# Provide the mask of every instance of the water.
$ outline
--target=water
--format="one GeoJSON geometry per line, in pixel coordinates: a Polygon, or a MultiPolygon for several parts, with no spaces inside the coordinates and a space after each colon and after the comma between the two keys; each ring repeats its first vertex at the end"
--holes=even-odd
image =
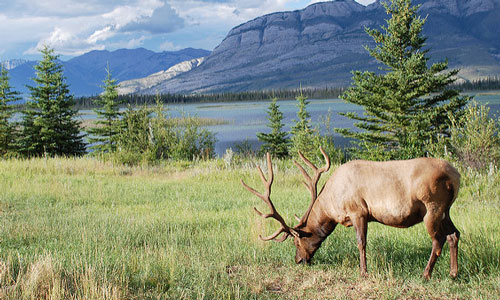
{"type": "MultiPolygon", "coordinates": [[[[259,143],[256,136],[257,132],[271,132],[268,127],[267,110],[271,101],[263,101],[259,102],[220,103],[206,104],[193,104],[181,106],[168,106],[173,115],[177,114],[181,111],[204,118],[215,118],[222,119],[228,124],[211,126],[207,126],[207,129],[216,133],[217,142],[215,146],[215,150],[218,155],[224,153],[226,149],[231,147],[234,149],[235,144],[244,141],[250,142],[256,149],[259,143]]],[[[307,109],[310,114],[315,126],[325,129],[323,120],[329,115],[331,116],[331,124],[335,127],[352,127],[352,121],[339,115],[338,112],[356,111],[361,112],[360,108],[350,104],[345,103],[339,99],[329,99],[327,100],[310,100],[307,109]]],[[[293,125],[298,109],[296,100],[288,100],[277,102],[284,117],[283,122],[285,125],[283,129],[288,132],[293,125]]],[[[339,136],[338,139],[344,139],[339,136]]]]}
{"type": "MultiPolygon", "coordinates": [[[[216,135],[217,141],[215,147],[217,155],[222,155],[228,147],[235,149],[235,144],[247,141],[257,150],[259,143],[256,136],[258,132],[267,133],[271,130],[267,127],[267,110],[271,101],[246,101],[244,102],[232,102],[183,104],[167,105],[170,116],[175,117],[185,115],[224,120],[227,124],[210,126],[205,127],[216,135]]],[[[338,112],[353,112],[362,113],[362,109],[358,106],[346,103],[339,99],[328,99],[320,100],[310,99],[307,108],[313,122],[313,126],[318,126],[325,133],[324,119],[329,115],[331,116],[330,128],[349,128],[353,128],[353,121],[339,115],[338,112]]],[[[289,131],[294,122],[298,109],[296,100],[277,101],[284,116],[284,130],[289,131]]],[[[479,103],[488,104],[492,113],[498,115],[500,110],[500,92],[478,92],[472,94],[479,103]]],[[[345,146],[348,141],[337,133],[333,133],[335,144],[339,146],[345,146]]],[[[84,119],[95,118],[95,114],[91,111],[81,111],[84,119]]]]}

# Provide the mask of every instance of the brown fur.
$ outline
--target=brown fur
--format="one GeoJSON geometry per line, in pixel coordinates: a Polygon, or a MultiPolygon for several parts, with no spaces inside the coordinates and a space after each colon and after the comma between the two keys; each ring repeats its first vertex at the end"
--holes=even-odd
{"type": "Polygon", "coordinates": [[[263,172],[259,169],[262,181],[266,187],[265,196],[242,182],[243,186],[248,190],[265,201],[271,210],[271,214],[263,214],[256,210],[258,214],[266,218],[275,218],[282,226],[271,236],[261,239],[266,240],[276,239],[281,242],[293,235],[296,248],[296,263],[309,263],[317,249],[338,224],[355,228],[360,256],[360,271],[362,275],[366,274],[366,241],[368,222],[372,221],[399,228],[406,228],[423,221],[432,241],[432,251],[423,275],[425,279],[430,279],[435,262],[441,253],[444,242],[448,241],[450,249],[450,275],[456,278],[458,269],[458,243],[460,234],[450,219],[449,210],[457,196],[460,185],[460,173],[446,161],[430,158],[420,158],[411,160],[382,162],[362,161],[351,161],[339,167],[325,184],[319,195],[317,195],[317,183],[321,174],[327,171],[330,166],[329,158],[321,148],[327,165],[319,170],[299,152],[300,158],[316,172],[312,178],[306,173],[303,167],[296,163],[305,178],[305,184],[311,193],[312,199],[310,206],[298,225],[292,228],[286,224],[273,205],[270,199],[270,191],[273,179],[273,174],[270,154],[267,155],[268,171],[268,180],[264,177],[263,172]],[[275,239],[281,234],[281,238],[275,239]]]}
{"type": "Polygon", "coordinates": [[[337,224],[355,227],[360,255],[360,269],[362,274],[366,273],[366,244],[367,222],[374,221],[393,227],[406,228],[423,221],[432,240],[432,251],[423,276],[429,279],[437,258],[440,254],[444,241],[448,240],[451,252],[450,276],[457,276],[457,263],[458,241],[460,234],[451,221],[449,214],[450,207],[456,198],[460,184],[460,173],[446,161],[430,158],[419,158],[413,160],[381,162],[361,161],[352,161],[339,167],[328,180],[313,206],[309,217],[303,226],[296,229],[303,234],[296,237],[297,254],[296,261],[301,262],[310,260],[321,243],[333,230],[337,224]]]}

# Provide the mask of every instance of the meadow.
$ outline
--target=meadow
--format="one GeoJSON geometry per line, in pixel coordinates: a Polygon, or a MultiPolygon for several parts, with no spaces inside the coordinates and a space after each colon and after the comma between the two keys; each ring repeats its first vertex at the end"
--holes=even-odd
{"type": "MultiPolygon", "coordinates": [[[[457,200],[451,210],[452,219],[462,235],[459,247],[459,276],[454,280],[449,277],[449,253],[446,245],[430,281],[424,281],[421,276],[431,250],[430,239],[422,223],[408,229],[396,229],[374,223],[369,224],[367,254],[369,276],[359,277],[357,247],[353,228],[338,226],[316,254],[312,266],[296,265],[293,260],[295,249],[292,242],[277,243],[260,241],[257,235],[271,233],[278,226],[274,220],[264,220],[253,212],[253,206],[268,211],[261,200],[244,190],[238,180],[243,179],[250,185],[263,190],[254,164],[264,165],[263,161],[225,161],[221,159],[193,162],[166,162],[156,166],[125,167],[86,157],[82,158],[44,158],[21,160],[0,160],[0,299],[424,299],[500,299],[500,172],[495,168],[484,174],[462,169],[462,186],[457,200]]],[[[303,215],[309,203],[309,193],[301,183],[302,176],[290,161],[275,161],[275,181],[271,198],[288,223],[294,224],[293,214],[303,215]]]]}

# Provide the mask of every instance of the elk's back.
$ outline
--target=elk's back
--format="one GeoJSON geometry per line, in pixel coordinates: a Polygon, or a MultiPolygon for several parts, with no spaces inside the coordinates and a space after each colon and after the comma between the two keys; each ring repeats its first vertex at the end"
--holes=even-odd
{"type": "Polygon", "coordinates": [[[420,158],[411,160],[382,162],[362,161],[352,161],[341,166],[335,171],[327,182],[318,200],[324,212],[338,223],[349,226],[353,216],[359,214],[368,217],[370,221],[377,221],[384,224],[399,227],[408,227],[420,222],[428,209],[448,209],[456,197],[459,188],[460,176],[457,170],[446,161],[430,158],[420,158]]]}

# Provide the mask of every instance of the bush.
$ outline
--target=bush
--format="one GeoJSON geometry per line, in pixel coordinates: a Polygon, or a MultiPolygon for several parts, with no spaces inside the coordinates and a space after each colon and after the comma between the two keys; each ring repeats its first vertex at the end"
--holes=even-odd
{"type": "Polygon", "coordinates": [[[178,160],[209,159],[214,157],[214,147],[216,140],[214,134],[206,129],[202,128],[198,118],[188,116],[184,118],[185,121],[183,126],[175,126],[167,121],[167,127],[173,128],[173,143],[170,147],[170,158],[178,160]]]}
{"type": "Polygon", "coordinates": [[[159,103],[152,109],[142,105],[138,110],[131,107],[125,112],[123,120],[124,124],[122,132],[119,135],[117,145],[117,151],[112,155],[112,159],[116,162],[132,165],[143,163],[151,164],[166,159],[182,160],[207,159],[214,156],[214,150],[215,138],[214,134],[201,127],[200,121],[194,117],[184,117],[182,121],[171,119],[165,116],[165,111],[162,105],[159,103]]]}
{"type": "Polygon", "coordinates": [[[451,121],[450,135],[449,139],[441,138],[437,144],[433,145],[434,155],[443,157],[461,164],[465,167],[480,171],[484,171],[489,169],[491,165],[497,165],[500,160],[500,153],[499,122],[490,117],[490,109],[484,105],[480,105],[476,102],[472,102],[465,110],[464,115],[458,119],[452,114],[448,115],[451,121]]]}

